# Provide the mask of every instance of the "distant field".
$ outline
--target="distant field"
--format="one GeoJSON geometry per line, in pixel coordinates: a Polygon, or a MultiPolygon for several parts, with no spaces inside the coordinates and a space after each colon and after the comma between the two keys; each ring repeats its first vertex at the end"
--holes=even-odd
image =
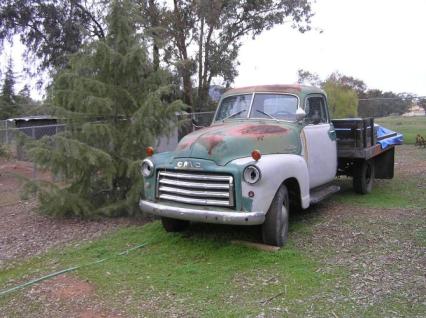
{"type": "Polygon", "coordinates": [[[407,144],[414,144],[415,142],[416,135],[419,134],[426,138],[426,116],[418,117],[401,117],[399,116],[395,117],[394,116],[390,117],[376,118],[376,123],[380,124],[389,129],[400,132],[404,135],[404,142],[407,144]]]}

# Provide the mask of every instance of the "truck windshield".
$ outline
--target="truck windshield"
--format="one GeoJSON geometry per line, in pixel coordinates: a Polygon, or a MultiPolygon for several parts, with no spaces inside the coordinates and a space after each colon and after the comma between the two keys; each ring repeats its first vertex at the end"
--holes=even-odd
{"type": "Polygon", "coordinates": [[[216,121],[234,118],[265,118],[292,121],[296,120],[296,113],[298,106],[298,99],[296,96],[285,94],[259,93],[255,93],[253,98],[253,94],[248,94],[229,96],[224,98],[221,102],[215,118],[216,121]],[[250,105],[253,99],[253,102],[250,112],[250,105]]]}
{"type": "Polygon", "coordinates": [[[228,118],[246,118],[248,113],[252,97],[252,94],[247,94],[243,95],[239,95],[231,96],[224,98],[220,104],[216,117],[216,121],[220,120],[224,120],[228,118]]]}
{"type": "Polygon", "coordinates": [[[250,118],[271,118],[275,119],[292,121],[296,120],[296,113],[298,105],[298,100],[296,96],[283,94],[272,94],[256,93],[253,102],[252,109],[250,114],[250,118]]]}

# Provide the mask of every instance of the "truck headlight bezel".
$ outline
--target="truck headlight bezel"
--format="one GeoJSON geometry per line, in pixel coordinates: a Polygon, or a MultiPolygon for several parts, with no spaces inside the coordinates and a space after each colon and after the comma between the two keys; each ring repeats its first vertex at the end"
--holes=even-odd
{"type": "Polygon", "coordinates": [[[153,175],[154,171],[154,165],[152,161],[148,159],[144,159],[141,166],[141,172],[144,178],[145,177],[149,177],[153,175]]]}
{"type": "Polygon", "coordinates": [[[260,169],[256,166],[254,165],[250,165],[246,167],[243,172],[243,180],[249,184],[255,184],[261,180],[262,176],[260,169]]]}

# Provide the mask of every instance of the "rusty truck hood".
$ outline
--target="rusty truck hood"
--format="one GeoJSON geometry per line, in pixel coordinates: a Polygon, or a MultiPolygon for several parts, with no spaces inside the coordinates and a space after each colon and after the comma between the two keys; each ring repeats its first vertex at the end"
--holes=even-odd
{"type": "Polygon", "coordinates": [[[298,124],[286,122],[267,120],[234,120],[229,122],[215,124],[209,127],[198,130],[184,137],[179,143],[173,155],[173,159],[182,158],[194,158],[205,159],[214,161],[219,165],[224,165],[233,160],[239,158],[248,157],[254,149],[258,149],[262,154],[300,154],[301,150],[300,137],[300,128],[298,124]]]}

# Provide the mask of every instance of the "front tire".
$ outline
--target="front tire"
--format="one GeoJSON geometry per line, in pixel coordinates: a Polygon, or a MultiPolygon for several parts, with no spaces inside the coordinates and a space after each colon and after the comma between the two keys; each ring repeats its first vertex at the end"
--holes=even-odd
{"type": "Polygon", "coordinates": [[[288,224],[290,203],[289,200],[289,196],[287,188],[285,185],[281,185],[276,194],[266,215],[264,224],[262,226],[262,237],[265,244],[277,246],[283,246],[286,242],[288,238],[288,224]]]}
{"type": "Polygon", "coordinates": [[[181,232],[185,230],[189,225],[189,221],[174,219],[172,218],[162,217],[161,220],[163,227],[164,228],[166,232],[181,232]]]}
{"type": "Polygon", "coordinates": [[[371,192],[373,184],[374,176],[374,161],[370,160],[364,160],[356,163],[354,167],[353,182],[353,187],[355,192],[361,194],[366,194],[371,192]]]}

